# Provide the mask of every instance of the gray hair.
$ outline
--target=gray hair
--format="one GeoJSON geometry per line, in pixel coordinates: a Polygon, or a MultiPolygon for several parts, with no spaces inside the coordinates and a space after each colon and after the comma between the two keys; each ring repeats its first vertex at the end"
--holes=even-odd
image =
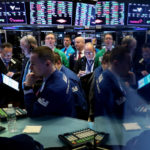
{"type": "Polygon", "coordinates": [[[136,41],[136,39],[134,37],[130,36],[126,36],[122,39],[122,43],[120,43],[124,46],[129,46],[132,41],[136,41]]]}
{"type": "Polygon", "coordinates": [[[20,42],[24,42],[28,45],[35,44],[33,45],[37,45],[37,40],[35,39],[36,38],[31,35],[27,35],[23,37],[20,39],[20,42]]]}

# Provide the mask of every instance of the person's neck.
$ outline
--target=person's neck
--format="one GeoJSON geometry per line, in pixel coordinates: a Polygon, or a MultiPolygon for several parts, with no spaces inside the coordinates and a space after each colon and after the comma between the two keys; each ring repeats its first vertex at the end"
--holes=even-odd
{"type": "Polygon", "coordinates": [[[53,65],[51,69],[48,69],[48,71],[45,71],[47,72],[43,75],[43,79],[46,80],[56,71],[56,69],[53,65]]]}
{"type": "Polygon", "coordinates": [[[53,51],[54,51],[55,47],[56,46],[48,45],[44,45],[47,46],[53,51]]]}
{"type": "Polygon", "coordinates": [[[112,45],[107,45],[106,47],[107,51],[108,49],[111,50],[112,49],[112,45]]]}
{"type": "Polygon", "coordinates": [[[83,49],[80,49],[80,50],[77,51],[80,52],[82,53],[83,51],[83,49]]]}
{"type": "Polygon", "coordinates": [[[116,69],[114,69],[116,68],[112,66],[114,65],[110,65],[110,67],[108,68],[116,77],[120,77],[120,75],[116,69]]]}
{"type": "Polygon", "coordinates": [[[67,49],[68,49],[70,45],[64,47],[67,49]]]}
{"type": "Polygon", "coordinates": [[[62,66],[62,65],[61,63],[58,67],[58,70],[61,70],[62,66]]]}

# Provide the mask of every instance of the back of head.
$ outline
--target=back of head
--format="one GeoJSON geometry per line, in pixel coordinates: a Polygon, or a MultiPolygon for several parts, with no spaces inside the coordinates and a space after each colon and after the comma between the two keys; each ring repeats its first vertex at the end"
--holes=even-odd
{"type": "Polygon", "coordinates": [[[31,45],[35,47],[36,45],[37,47],[37,41],[34,36],[30,35],[29,35],[22,37],[20,41],[21,42],[27,43],[25,44],[27,45],[31,45]]]}
{"type": "Polygon", "coordinates": [[[54,51],[55,64],[59,63],[63,63],[61,61],[61,58],[59,54],[55,52],[54,51]]]}
{"type": "Polygon", "coordinates": [[[121,62],[123,59],[124,61],[125,55],[130,53],[129,49],[123,46],[119,46],[115,48],[114,48],[110,54],[110,62],[111,64],[114,60],[118,60],[116,61],[121,62]]]}
{"type": "Polygon", "coordinates": [[[137,41],[136,40],[134,37],[130,36],[125,36],[122,40],[122,41],[121,45],[124,46],[128,47],[133,41],[137,41]]]}
{"type": "Polygon", "coordinates": [[[106,52],[103,56],[101,64],[102,62],[102,64],[105,63],[109,63],[110,61],[110,57],[111,51],[106,52]]]}
{"type": "Polygon", "coordinates": [[[125,47],[121,46],[117,46],[119,47],[114,48],[111,53],[110,56],[110,70],[112,70],[116,74],[122,78],[124,78],[128,77],[129,74],[128,74],[131,68],[131,58],[129,50],[125,47]]]}
{"type": "Polygon", "coordinates": [[[32,53],[35,54],[37,54],[39,59],[42,61],[50,60],[53,65],[55,62],[54,53],[53,52],[49,47],[45,46],[38,46],[40,47],[35,47],[37,48],[33,49],[32,53]]]}

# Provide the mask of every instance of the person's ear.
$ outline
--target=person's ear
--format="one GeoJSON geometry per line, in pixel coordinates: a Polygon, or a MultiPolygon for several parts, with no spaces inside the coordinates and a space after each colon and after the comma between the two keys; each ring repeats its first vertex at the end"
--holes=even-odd
{"type": "Polygon", "coordinates": [[[61,63],[61,61],[59,59],[58,62],[59,66],[61,63]]]}
{"type": "Polygon", "coordinates": [[[119,62],[117,61],[119,60],[114,60],[113,63],[116,67],[117,66],[119,62]]]}
{"type": "Polygon", "coordinates": [[[49,60],[47,60],[45,64],[46,64],[47,67],[51,65],[51,61],[49,60]]]}

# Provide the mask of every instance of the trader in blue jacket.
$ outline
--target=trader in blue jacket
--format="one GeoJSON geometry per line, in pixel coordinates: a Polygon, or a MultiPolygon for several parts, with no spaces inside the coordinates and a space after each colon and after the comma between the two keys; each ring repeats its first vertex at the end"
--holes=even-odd
{"type": "Polygon", "coordinates": [[[107,69],[100,75],[96,81],[95,89],[96,89],[94,94],[95,100],[95,116],[104,115],[111,116],[115,116],[121,118],[125,115],[124,112],[126,111],[130,111],[130,109],[126,108],[126,106],[125,104],[127,99],[126,99],[125,82],[121,79],[123,78],[129,74],[131,63],[131,59],[130,55],[129,50],[123,47],[118,47],[113,49],[110,55],[110,65],[109,69],[107,69]]]}
{"type": "Polygon", "coordinates": [[[62,64],[60,56],[59,57],[58,53],[53,54],[55,55],[55,65],[58,70],[65,74],[70,81],[70,82],[72,89],[72,90],[74,97],[76,108],[77,111],[78,109],[78,115],[77,117],[81,119],[84,119],[85,118],[87,114],[83,114],[83,113],[87,113],[87,101],[85,99],[85,95],[81,85],[80,79],[78,77],[75,73],[66,67],[62,64]],[[82,114],[81,112],[82,110],[82,114]]]}
{"type": "Polygon", "coordinates": [[[75,106],[71,88],[70,83],[70,82],[66,76],[62,73],[57,70],[56,69],[54,63],[54,54],[52,50],[49,47],[45,46],[41,46],[36,48],[32,51],[30,58],[31,65],[30,67],[32,72],[27,75],[26,80],[24,83],[25,88],[24,91],[24,95],[25,105],[29,116],[33,117],[37,116],[48,115],[55,115],[68,116],[75,117],[76,115],[75,106]],[[32,89],[35,83],[39,78],[43,78],[43,82],[41,87],[38,93],[34,94],[33,89],[32,89]]]}

